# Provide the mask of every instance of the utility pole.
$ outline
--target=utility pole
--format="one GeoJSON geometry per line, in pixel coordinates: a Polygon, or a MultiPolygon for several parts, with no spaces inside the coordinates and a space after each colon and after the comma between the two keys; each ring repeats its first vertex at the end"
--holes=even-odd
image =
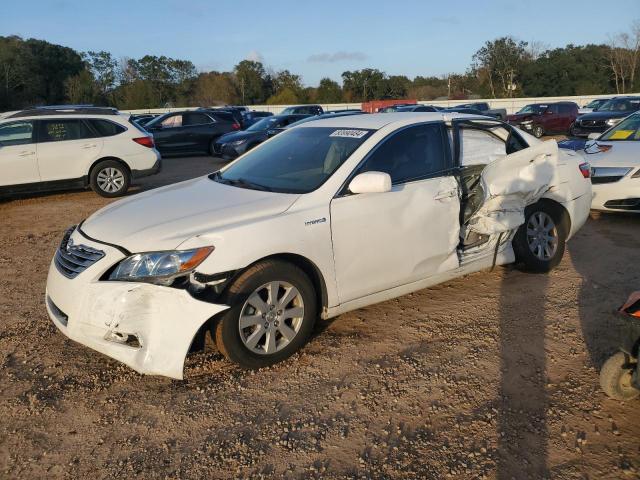
{"type": "Polygon", "coordinates": [[[449,73],[448,78],[448,94],[447,98],[450,99],[451,99],[451,76],[449,73]]]}
{"type": "Polygon", "coordinates": [[[242,103],[244,105],[246,105],[245,98],[245,80],[243,76],[241,79],[242,103]]]}

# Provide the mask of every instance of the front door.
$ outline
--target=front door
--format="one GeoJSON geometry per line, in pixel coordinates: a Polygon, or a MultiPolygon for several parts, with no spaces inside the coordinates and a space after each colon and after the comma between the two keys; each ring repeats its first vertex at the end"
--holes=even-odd
{"type": "Polygon", "coordinates": [[[354,174],[377,170],[388,173],[392,180],[392,190],[384,193],[352,194],[346,189],[331,201],[331,222],[336,278],[341,303],[423,279],[459,266],[456,250],[459,240],[459,210],[458,183],[452,174],[449,142],[443,123],[426,123],[405,128],[390,135],[373,151],[354,174]]]}
{"type": "Polygon", "coordinates": [[[40,178],[37,161],[37,144],[35,143],[34,126],[32,121],[16,121],[0,125],[0,186],[24,184],[39,182],[40,178]]]}

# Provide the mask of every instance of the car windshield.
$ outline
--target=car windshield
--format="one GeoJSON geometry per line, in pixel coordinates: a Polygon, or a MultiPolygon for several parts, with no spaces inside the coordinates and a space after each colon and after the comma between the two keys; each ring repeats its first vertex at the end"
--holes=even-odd
{"type": "Polygon", "coordinates": [[[289,114],[296,114],[299,107],[287,107],[289,108],[285,108],[283,111],[279,112],[284,115],[289,114]]]}
{"type": "Polygon", "coordinates": [[[601,99],[597,99],[592,101],[585,106],[585,108],[588,108],[597,109],[599,105],[601,105],[607,101],[602,99],[601,99]]]}
{"type": "Polygon", "coordinates": [[[260,120],[255,123],[248,128],[247,127],[247,131],[262,131],[267,130],[279,121],[279,119],[274,117],[268,117],[260,120]]]}
{"type": "Polygon", "coordinates": [[[285,193],[307,193],[316,189],[326,181],[336,170],[371,134],[373,130],[327,127],[305,127],[290,130],[279,135],[248,153],[225,169],[209,176],[213,181],[245,188],[285,193]]]}
{"type": "Polygon", "coordinates": [[[538,114],[546,110],[547,106],[548,105],[532,104],[531,104],[524,107],[519,111],[516,113],[522,114],[527,113],[531,113],[538,114]]]}
{"type": "Polygon", "coordinates": [[[626,118],[613,128],[604,133],[598,140],[607,141],[636,141],[640,140],[640,113],[633,114],[626,118]]]}
{"type": "Polygon", "coordinates": [[[606,102],[598,108],[598,112],[602,112],[606,111],[613,112],[629,112],[637,110],[640,105],[640,98],[638,99],[613,99],[606,102]]]}

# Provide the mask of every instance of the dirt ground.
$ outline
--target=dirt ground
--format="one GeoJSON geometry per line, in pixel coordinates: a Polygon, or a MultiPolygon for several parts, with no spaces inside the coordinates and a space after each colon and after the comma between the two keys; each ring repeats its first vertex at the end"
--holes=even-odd
{"type": "MultiPolygon", "coordinates": [[[[396,478],[601,479],[640,478],[640,399],[626,404],[605,398],[598,386],[598,368],[608,353],[614,352],[625,325],[613,313],[631,291],[640,289],[640,217],[594,214],[569,246],[562,264],[549,275],[529,275],[508,267],[479,273],[323,322],[305,350],[283,363],[257,372],[241,371],[212,350],[192,354],[187,361],[185,382],[145,376],[65,338],[48,319],[43,302],[47,269],[64,229],[109,202],[88,191],[66,193],[0,202],[0,478],[396,478]]],[[[144,180],[143,189],[212,171],[216,165],[211,158],[167,159],[163,174],[144,180]]]]}

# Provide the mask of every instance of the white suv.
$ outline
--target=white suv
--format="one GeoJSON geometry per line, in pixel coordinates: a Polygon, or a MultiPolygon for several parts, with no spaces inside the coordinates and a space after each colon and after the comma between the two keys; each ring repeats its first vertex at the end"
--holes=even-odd
{"type": "Polygon", "coordinates": [[[0,118],[0,195],[90,187],[98,194],[107,197],[116,197],[126,193],[132,179],[156,173],[160,170],[160,154],[155,148],[152,136],[129,120],[129,116],[108,108],[39,108],[12,113],[0,118]]]}
{"type": "Polygon", "coordinates": [[[47,282],[46,305],[53,322],[65,335],[127,364],[140,372],[182,378],[185,357],[195,336],[209,328],[222,354],[245,367],[262,367],[288,357],[306,343],[317,317],[328,318],[499,264],[517,262],[534,271],[548,271],[561,261],[566,241],[586,222],[591,201],[590,169],[580,156],[559,151],[555,140],[543,142],[500,121],[484,117],[436,113],[391,113],[340,117],[308,122],[273,137],[214,174],[135,195],[103,208],[67,232],[51,264],[47,282]]]}

